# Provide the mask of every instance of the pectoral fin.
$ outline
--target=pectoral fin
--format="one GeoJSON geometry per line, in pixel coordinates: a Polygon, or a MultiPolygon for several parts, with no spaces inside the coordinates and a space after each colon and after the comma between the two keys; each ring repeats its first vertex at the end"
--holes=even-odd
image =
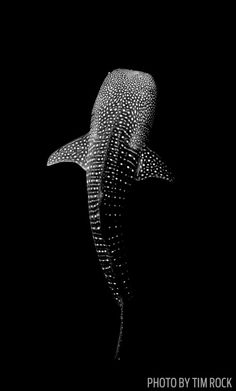
{"type": "Polygon", "coordinates": [[[86,170],[86,163],[88,150],[89,140],[89,134],[87,134],[67,144],[60,148],[50,155],[50,156],[47,162],[47,166],[48,166],[63,162],[73,162],[79,164],[82,168],[86,170]]]}
{"type": "Polygon", "coordinates": [[[169,181],[169,182],[173,182],[174,178],[173,174],[170,171],[167,166],[161,159],[156,152],[153,151],[146,147],[142,152],[137,172],[137,180],[144,180],[150,178],[157,178],[169,181]]]}

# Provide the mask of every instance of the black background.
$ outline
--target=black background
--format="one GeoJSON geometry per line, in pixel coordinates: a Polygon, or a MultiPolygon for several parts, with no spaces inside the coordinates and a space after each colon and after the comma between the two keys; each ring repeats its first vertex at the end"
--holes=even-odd
{"type": "Polygon", "coordinates": [[[98,385],[134,389],[145,389],[147,377],[182,376],[231,376],[232,312],[232,282],[231,257],[228,250],[231,239],[226,223],[229,191],[223,163],[224,142],[218,138],[220,126],[212,97],[212,87],[218,79],[212,71],[212,49],[215,41],[202,35],[202,24],[195,20],[191,11],[188,20],[176,18],[162,20],[162,14],[149,8],[125,18],[125,11],[115,17],[116,7],[102,17],[93,9],[90,17],[85,18],[82,10],[77,10],[78,20],[72,18],[73,10],[64,16],[63,9],[41,11],[32,15],[23,39],[16,40],[19,51],[18,57],[19,83],[25,94],[19,116],[25,120],[23,132],[27,154],[18,162],[19,180],[16,186],[24,201],[22,208],[23,222],[19,241],[24,253],[23,261],[14,268],[22,276],[20,286],[20,322],[24,338],[19,353],[20,362],[22,349],[28,358],[23,373],[27,379],[30,372],[33,384],[58,385],[62,383],[69,388],[69,384],[91,388],[98,385]],[[160,105],[150,138],[150,145],[169,165],[176,174],[176,182],[170,185],[157,179],[135,184],[128,199],[125,234],[131,274],[137,295],[130,304],[122,361],[116,364],[113,359],[119,328],[119,311],[104,280],[96,255],[89,226],[85,172],[78,165],[66,164],[46,167],[47,158],[57,148],[88,132],[92,107],[101,84],[108,72],[119,67],[144,71],[153,75],[159,86],[160,94],[160,105]]]}

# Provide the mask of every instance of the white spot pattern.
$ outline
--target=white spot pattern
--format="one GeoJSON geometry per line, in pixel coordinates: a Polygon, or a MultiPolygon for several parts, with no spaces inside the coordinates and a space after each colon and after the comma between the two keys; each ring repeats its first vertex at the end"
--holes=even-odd
{"type": "Polygon", "coordinates": [[[122,227],[122,219],[124,215],[126,195],[134,180],[141,180],[151,177],[157,177],[172,181],[172,176],[157,154],[145,146],[154,118],[157,90],[152,75],[142,72],[123,69],[118,69],[113,72],[109,72],[102,85],[95,101],[92,113],[90,130],[88,134],[70,143],[59,149],[50,156],[47,164],[51,165],[61,162],[75,162],[86,170],[90,225],[98,257],[106,279],[115,299],[123,310],[123,305],[132,295],[126,257],[123,244],[122,227]]]}

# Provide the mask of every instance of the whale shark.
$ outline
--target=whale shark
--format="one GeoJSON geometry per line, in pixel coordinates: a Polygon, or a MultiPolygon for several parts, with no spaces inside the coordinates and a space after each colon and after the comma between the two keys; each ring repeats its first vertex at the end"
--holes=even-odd
{"type": "Polygon", "coordinates": [[[127,195],[134,181],[142,181],[149,178],[158,178],[170,182],[174,182],[174,176],[165,163],[156,152],[150,149],[148,145],[149,137],[155,116],[158,91],[154,78],[148,73],[126,69],[117,69],[108,73],[100,88],[92,110],[90,127],[88,133],[61,147],[51,154],[47,162],[48,166],[64,162],[72,162],[77,164],[86,171],[89,217],[91,229],[97,255],[107,283],[115,301],[120,306],[120,330],[115,355],[116,359],[120,360],[120,350],[123,334],[124,308],[134,294],[128,268],[128,261],[125,251],[124,236],[122,228],[126,207],[127,195]]]}

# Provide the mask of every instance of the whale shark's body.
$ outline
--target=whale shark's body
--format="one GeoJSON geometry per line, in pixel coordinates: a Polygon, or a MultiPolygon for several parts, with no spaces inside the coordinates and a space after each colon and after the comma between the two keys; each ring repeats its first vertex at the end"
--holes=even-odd
{"type": "Polygon", "coordinates": [[[92,111],[90,131],[83,136],[69,143],[56,151],[49,157],[47,165],[51,165],[62,162],[73,162],[79,164],[86,172],[90,225],[99,261],[114,298],[121,308],[121,326],[116,355],[118,358],[123,326],[123,307],[132,295],[126,257],[123,244],[122,229],[122,220],[127,192],[134,181],[154,177],[172,181],[173,177],[158,155],[146,146],[149,132],[153,122],[156,104],[157,88],[153,78],[147,73],[123,69],[117,69],[107,75],[101,87],[92,111]]]}

